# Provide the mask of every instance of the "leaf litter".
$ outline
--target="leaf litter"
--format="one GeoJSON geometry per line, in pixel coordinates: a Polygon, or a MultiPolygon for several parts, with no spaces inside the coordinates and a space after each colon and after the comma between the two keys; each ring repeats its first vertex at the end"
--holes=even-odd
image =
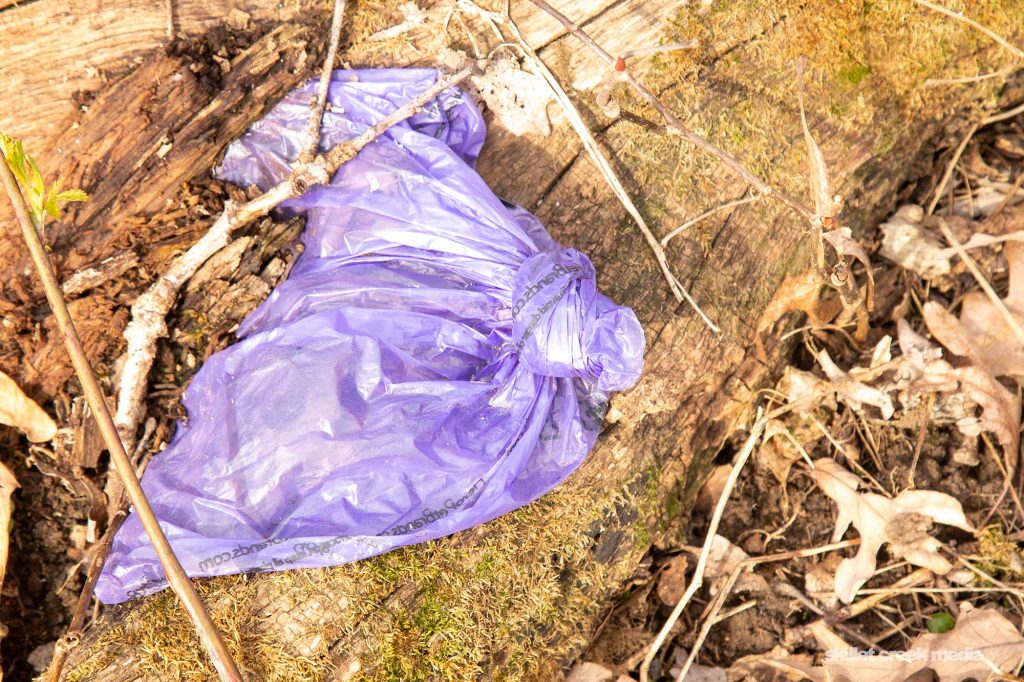
{"type": "MultiPolygon", "coordinates": [[[[706,525],[734,464],[720,458],[696,499],[695,514],[683,532],[695,546],[714,531],[702,587],[674,627],[651,668],[651,679],[802,680],[869,680],[880,682],[1009,679],[1024,660],[1024,510],[1017,499],[1024,353],[1024,306],[1024,194],[1014,182],[1020,175],[1024,134],[1016,124],[983,127],[968,147],[967,166],[933,216],[924,210],[931,187],[926,181],[878,227],[875,242],[840,225],[841,200],[832,194],[823,156],[806,129],[810,191],[816,210],[819,263],[805,272],[787,275],[755,327],[754,345],[763,359],[765,346],[799,336],[792,362],[781,370],[766,409],[787,405],[790,410],[767,421],[749,464],[741,472],[720,525],[706,525]],[[984,292],[962,254],[967,253],[999,295],[984,292]]],[[[613,646],[618,614],[589,648],[587,656],[615,675],[635,673],[654,635],[642,638],[643,630],[656,631],[693,578],[695,561],[671,542],[651,549],[654,596],[645,609],[630,608],[628,645],[613,646]]],[[[735,437],[733,453],[750,433],[741,430],[735,437]]]]}

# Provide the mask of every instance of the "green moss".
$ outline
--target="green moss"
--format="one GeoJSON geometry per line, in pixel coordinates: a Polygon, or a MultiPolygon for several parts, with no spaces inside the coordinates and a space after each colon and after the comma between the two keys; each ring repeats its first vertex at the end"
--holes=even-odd
{"type": "Polygon", "coordinates": [[[871,72],[870,67],[862,64],[852,64],[847,66],[840,68],[837,74],[839,80],[852,85],[859,85],[871,72]]]}

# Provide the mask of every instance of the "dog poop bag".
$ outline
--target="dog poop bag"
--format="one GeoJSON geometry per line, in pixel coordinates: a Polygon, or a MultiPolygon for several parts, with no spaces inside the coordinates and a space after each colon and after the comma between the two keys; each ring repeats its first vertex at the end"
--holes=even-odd
{"type": "MultiPolygon", "coordinates": [[[[497,198],[473,168],[486,134],[481,114],[462,92],[450,88],[409,120],[389,129],[337,172],[332,181],[280,206],[282,212],[305,214],[304,248],[287,279],[239,326],[237,343],[209,357],[183,396],[188,418],[145,472],[142,485],[179,559],[191,577],[341,564],[442,536],[485,522],[533,501],[568,477],[594,446],[610,391],[631,388],[641,373],[645,336],[632,310],[618,306],[596,290],[594,267],[583,253],[557,245],[532,215],[497,198]]],[[[286,178],[305,141],[313,81],[286,97],[227,150],[217,176],[241,186],[265,189],[286,178]]],[[[432,85],[439,76],[434,70],[336,70],[322,127],[321,151],[356,136],[432,85]]],[[[106,603],[122,602],[166,587],[162,567],[136,515],[130,515],[118,533],[95,593],[106,603]]]]}

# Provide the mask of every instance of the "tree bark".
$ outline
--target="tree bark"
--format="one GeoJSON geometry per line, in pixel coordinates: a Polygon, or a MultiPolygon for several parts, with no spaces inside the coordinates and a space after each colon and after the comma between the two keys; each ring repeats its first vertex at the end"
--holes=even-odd
{"type": "MultiPolygon", "coordinates": [[[[724,332],[713,335],[687,306],[676,304],[641,236],[595,170],[563,116],[551,106],[552,135],[513,137],[494,122],[478,169],[498,194],[535,212],[558,241],[591,255],[604,293],[635,309],[647,333],[646,368],[638,387],[614,397],[608,423],[594,452],[568,482],[541,500],[501,519],[445,539],[338,568],[200,580],[199,588],[252,679],[554,679],[587,641],[609,597],[628,579],[651,544],[684,538],[688,504],[713,458],[749,416],[757,391],[769,382],[786,348],[766,337],[767,362],[753,352],[756,323],[784,277],[809,268],[812,250],[805,223],[767,201],[721,213],[671,243],[672,268],[724,332]]],[[[997,69],[1009,58],[961,25],[917,10],[911,2],[856,13],[846,3],[758,2],[681,8],[668,0],[587,1],[560,5],[613,54],[670,39],[701,38],[700,49],[629,65],[686,121],[778,187],[806,197],[803,149],[792,62],[801,55],[809,56],[809,118],[830,167],[836,191],[846,197],[845,222],[863,236],[896,205],[900,187],[931,164],[937,135],[973,120],[980,96],[991,97],[1003,83],[927,88],[924,79],[997,69]]],[[[169,217],[184,200],[180,184],[202,176],[226,144],[317,65],[319,45],[310,28],[286,22],[234,57],[226,74],[208,81],[191,73],[187,56],[150,52],[144,65],[106,90],[58,144],[58,168],[94,196],[52,231],[50,241],[66,275],[131,249],[144,265],[133,277],[144,280],[205,229],[201,223],[182,227],[169,217]]],[[[600,115],[586,90],[606,75],[596,59],[528,3],[515,3],[512,17],[574,96],[639,206],[661,236],[702,211],[743,195],[747,188],[716,163],[666,136],[654,114],[626,92],[616,92],[629,115],[613,121],[600,115]]],[[[68,659],[68,680],[208,679],[212,674],[174,597],[163,594],[107,610],[68,659]]],[[[356,40],[342,57],[356,65],[432,63],[447,24],[453,41],[488,41],[488,28],[466,15],[453,21],[433,17],[409,39],[356,40]]],[[[59,342],[44,324],[42,351],[2,338],[1,368],[24,378],[42,400],[54,397],[68,380],[50,348],[59,342]],[[44,350],[49,360],[45,371],[33,370],[44,350]]],[[[261,256],[221,259],[218,298],[261,270],[284,242],[281,230],[262,226],[241,251],[261,256]]],[[[121,345],[116,320],[140,285],[126,278],[126,289],[80,311],[79,316],[100,315],[91,348],[98,362],[111,362],[121,345]]],[[[0,275],[20,283],[5,296],[19,305],[39,300],[8,240],[0,252],[0,275]]],[[[983,21],[1012,40],[1024,32],[1019,14],[986,2],[983,21]]],[[[363,3],[350,21],[398,23],[397,3],[363,3]]],[[[227,314],[203,334],[225,336],[233,317],[227,314]]],[[[240,298],[250,308],[266,290],[240,298]]],[[[26,123],[20,133],[46,139],[26,123]]],[[[1,13],[28,11],[45,0],[1,13]]]]}

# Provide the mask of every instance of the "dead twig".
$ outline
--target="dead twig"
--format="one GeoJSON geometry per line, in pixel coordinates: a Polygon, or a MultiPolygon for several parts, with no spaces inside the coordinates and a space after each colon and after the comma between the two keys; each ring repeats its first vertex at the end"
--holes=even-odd
{"type": "Polygon", "coordinates": [[[14,492],[20,486],[14,474],[6,465],[0,462],[0,589],[2,591],[9,551],[9,538],[8,531],[12,510],[11,496],[14,492]]]}
{"type": "Polygon", "coordinates": [[[71,317],[39,232],[29,215],[29,210],[17,181],[1,153],[0,176],[31,256],[85,396],[116,470],[124,485],[126,494],[135,509],[160,561],[170,585],[185,607],[221,679],[227,681],[240,682],[242,678],[224,642],[164,534],[139,482],[107,407],[102,391],[84,351],[77,330],[71,317]]]}
{"type": "MultiPolygon", "coordinates": [[[[677,677],[679,681],[684,680],[696,657],[712,627],[722,619],[718,614],[739,578],[743,573],[757,565],[812,556],[859,545],[862,540],[858,539],[842,541],[808,549],[789,551],[758,557],[753,557],[743,560],[736,564],[722,588],[718,592],[713,603],[707,609],[708,613],[686,660],[677,677]]],[[[641,668],[641,681],[646,674],[641,668]]]]}
{"type": "MultiPolygon", "coordinates": [[[[0,461],[0,592],[1,594],[8,560],[10,539],[8,530],[10,526],[13,505],[10,497],[19,486],[18,482],[12,471],[0,461]]],[[[0,621],[0,641],[8,634],[7,627],[0,621]]]]}
{"type": "Polygon", "coordinates": [[[54,655],[48,670],[48,682],[59,682],[64,664],[69,654],[78,644],[84,630],[85,620],[95,588],[107,558],[112,548],[114,536],[127,517],[127,505],[122,493],[117,503],[119,509],[111,518],[103,536],[93,548],[85,583],[77,601],[68,629],[55,645],[54,655]]]}
{"type": "Polygon", "coordinates": [[[804,403],[806,399],[779,407],[765,415],[760,407],[744,446],[736,457],[712,515],[704,542],[691,580],[683,596],[676,605],[654,640],[640,667],[640,682],[648,682],[650,665],[667,638],[676,622],[691,599],[702,586],[713,543],[731,493],[737,483],[742,470],[764,432],[770,420],[777,418],[804,403]]]}
{"type": "Polygon", "coordinates": [[[653,252],[657,262],[672,292],[678,301],[686,301],[713,332],[720,333],[720,329],[704,312],[672,271],[662,245],[658,241],[630,197],[573,103],[556,78],[525,39],[513,21],[505,16],[487,11],[471,2],[464,2],[460,4],[493,21],[499,21],[507,26],[526,56],[534,71],[544,79],[565,111],[568,119],[606,182],[639,228],[646,242],[653,252]]]}
{"type": "Polygon", "coordinates": [[[934,190],[934,194],[927,210],[928,216],[933,214],[968,144],[978,130],[983,127],[991,124],[1012,118],[1024,112],[1024,103],[1016,107],[1000,113],[987,116],[972,125],[953,154],[939,183],[934,190]]]}
{"type": "Polygon", "coordinates": [[[981,126],[983,122],[976,122],[970,128],[954,152],[939,183],[934,190],[934,194],[927,210],[928,216],[933,214],[960,159],[970,141],[981,126]]]}
{"type": "Polygon", "coordinates": [[[168,40],[173,40],[176,34],[175,21],[175,0],[165,0],[165,8],[166,32],[168,40]]]}
{"type": "Polygon", "coordinates": [[[1024,59],[1024,51],[1018,48],[990,29],[974,20],[928,0],[913,0],[918,4],[961,22],[983,33],[1020,59],[1024,59]]]}
{"type": "Polygon", "coordinates": [[[309,163],[314,159],[317,153],[320,141],[320,133],[323,115],[327,104],[326,100],[329,88],[330,80],[337,54],[345,6],[345,0],[335,0],[327,55],[323,63],[315,97],[310,109],[310,116],[306,147],[300,154],[298,158],[299,163],[309,163]]]}
{"type": "Polygon", "coordinates": [[[119,388],[116,418],[117,429],[131,442],[142,416],[148,376],[155,357],[157,339],[167,334],[166,317],[173,306],[179,290],[206,260],[230,242],[235,231],[253,220],[264,216],[285,200],[301,195],[312,186],[327,183],[335,171],[392,126],[414,115],[439,94],[470,75],[471,68],[467,67],[451,76],[439,79],[435,84],[356,137],[340,144],[308,164],[296,164],[290,176],[251,201],[238,205],[229,202],[208,232],[186,252],[177,258],[167,271],[132,305],[132,318],[124,333],[127,345],[119,388]]]}
{"type": "Polygon", "coordinates": [[[944,220],[940,219],[939,225],[944,237],[967,267],[1006,323],[1014,332],[1020,342],[1024,345],[1024,329],[1010,312],[1003,301],[992,287],[987,278],[950,229],[944,220]]]}
{"type": "Polygon", "coordinates": [[[762,197],[757,195],[753,195],[725,203],[708,210],[704,212],[674,229],[661,239],[661,246],[667,246],[669,241],[692,226],[713,215],[718,212],[757,201],[762,197]]]}
{"type": "MultiPolygon", "coordinates": [[[[755,189],[758,194],[775,199],[793,210],[805,219],[811,220],[814,214],[810,208],[780,192],[746,168],[738,159],[714,144],[689,130],[679,118],[652,93],[624,68],[621,78],[632,87],[664,118],[671,133],[678,134],[683,140],[716,158],[755,189]]],[[[536,6],[557,20],[567,31],[578,39],[594,52],[611,68],[616,68],[619,61],[608,52],[581,28],[544,0],[529,0],[536,6]]]]}

